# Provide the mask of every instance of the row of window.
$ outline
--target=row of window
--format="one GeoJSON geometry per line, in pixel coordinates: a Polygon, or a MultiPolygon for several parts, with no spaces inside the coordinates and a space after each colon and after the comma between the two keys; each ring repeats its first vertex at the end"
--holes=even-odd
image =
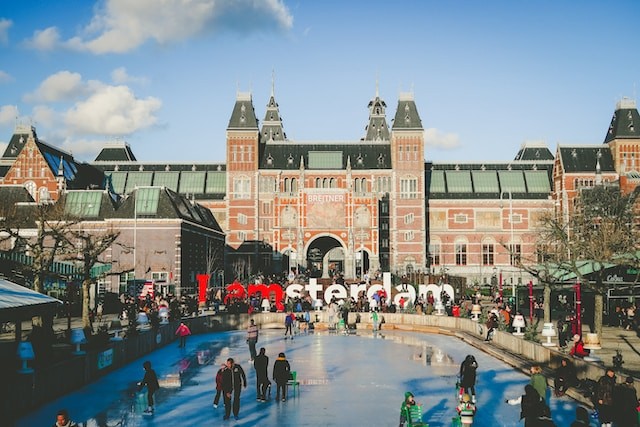
{"type": "Polygon", "coordinates": [[[399,161],[408,160],[412,160],[416,161],[421,160],[421,157],[418,148],[417,143],[412,145],[398,145],[398,157],[399,161]]]}
{"type": "Polygon", "coordinates": [[[245,148],[244,146],[238,146],[230,145],[231,157],[231,162],[242,162],[246,161],[249,162],[253,161],[253,147],[249,146],[245,148]]]}
{"type": "MultiPolygon", "coordinates": [[[[391,192],[391,177],[375,177],[375,184],[368,178],[355,178],[353,181],[353,190],[355,194],[366,194],[372,191],[388,193],[391,192]],[[371,189],[372,184],[376,185],[371,189]]],[[[279,187],[275,177],[260,177],[259,182],[259,192],[276,192],[281,191],[285,193],[294,194],[298,192],[298,179],[286,177],[282,179],[281,186],[279,187]]],[[[419,197],[418,178],[402,178],[400,182],[401,191],[400,198],[405,199],[414,199],[419,197]]],[[[238,177],[233,179],[233,188],[234,198],[239,199],[243,199],[250,198],[250,178],[246,177],[238,177]]],[[[342,188],[342,178],[326,177],[324,178],[314,178],[315,188],[342,188]]]]}
{"type": "Polygon", "coordinates": [[[45,178],[49,175],[47,175],[47,169],[49,168],[44,167],[40,168],[40,174],[37,176],[35,176],[33,168],[28,168],[25,176],[22,176],[22,172],[20,167],[16,167],[12,170],[14,170],[15,178],[45,178]]]}
{"type": "MultiPolygon", "coordinates": [[[[481,246],[481,253],[482,265],[489,266],[495,265],[496,245],[493,243],[483,243],[481,246]]],[[[459,266],[463,266],[467,265],[468,257],[468,244],[463,242],[454,243],[454,251],[455,265],[459,266]]],[[[436,243],[437,244],[430,244],[428,253],[431,265],[442,265],[442,258],[441,245],[436,243]]],[[[522,244],[511,244],[507,246],[507,250],[510,256],[510,265],[517,265],[520,263],[522,254],[522,244]]]]}

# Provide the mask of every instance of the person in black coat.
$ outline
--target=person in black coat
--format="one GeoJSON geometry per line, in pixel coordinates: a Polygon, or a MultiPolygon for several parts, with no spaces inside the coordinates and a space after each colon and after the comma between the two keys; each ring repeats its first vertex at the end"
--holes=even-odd
{"type": "Polygon", "coordinates": [[[157,377],[156,372],[152,369],[150,360],[143,363],[143,367],[145,371],[145,375],[138,385],[138,390],[142,390],[146,385],[147,389],[147,394],[148,408],[143,412],[148,413],[153,413],[154,409],[154,401],[153,397],[155,392],[159,389],[159,383],[157,377]]]}
{"type": "Polygon", "coordinates": [[[589,413],[587,409],[579,405],[576,409],[576,418],[574,422],[572,423],[570,427],[590,427],[590,420],[589,413]]]}
{"type": "Polygon", "coordinates": [[[474,404],[476,401],[475,385],[476,381],[476,372],[478,367],[478,363],[473,355],[467,355],[465,359],[462,363],[460,367],[460,395],[461,397],[465,392],[471,396],[471,400],[474,404]]]}
{"type": "Polygon", "coordinates": [[[233,358],[228,358],[226,362],[228,369],[223,372],[222,385],[222,389],[224,394],[225,414],[223,418],[225,420],[229,419],[232,408],[233,410],[234,417],[237,421],[240,407],[240,394],[243,387],[246,388],[247,384],[245,372],[241,366],[235,363],[233,358]],[[232,392],[233,394],[233,403],[232,400],[232,392]]]}
{"type": "Polygon", "coordinates": [[[555,370],[554,381],[554,393],[556,397],[562,396],[566,393],[567,389],[577,384],[577,376],[575,366],[570,362],[568,358],[563,358],[561,361],[561,365],[555,370]]]}
{"type": "Polygon", "coordinates": [[[524,390],[525,390],[525,394],[515,399],[510,399],[505,402],[511,405],[515,405],[520,404],[521,406],[520,418],[525,420],[524,427],[534,427],[538,425],[539,417],[544,416],[544,408],[545,404],[544,401],[539,394],[531,384],[526,384],[524,390]]]}
{"type": "Polygon", "coordinates": [[[289,362],[287,361],[284,353],[279,353],[278,357],[274,364],[272,377],[276,383],[277,388],[276,395],[276,400],[280,400],[280,395],[282,392],[282,402],[286,401],[287,395],[287,383],[290,378],[290,371],[291,371],[289,362]]]}
{"type": "Polygon", "coordinates": [[[638,404],[637,396],[635,388],[633,384],[635,380],[631,377],[627,377],[624,383],[616,385],[614,388],[613,397],[613,405],[614,421],[616,421],[617,425],[628,427],[638,427],[638,414],[637,410],[638,404]]]}
{"type": "Polygon", "coordinates": [[[267,391],[270,384],[267,373],[269,360],[265,353],[266,352],[265,348],[260,348],[259,353],[254,359],[254,366],[256,373],[256,378],[257,396],[257,400],[262,401],[266,401],[267,391]]]}

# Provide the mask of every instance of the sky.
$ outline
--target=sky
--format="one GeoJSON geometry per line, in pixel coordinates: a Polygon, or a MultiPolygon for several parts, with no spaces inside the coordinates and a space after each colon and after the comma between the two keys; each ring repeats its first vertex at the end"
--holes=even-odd
{"type": "Polygon", "coordinates": [[[368,120],[368,103],[378,93],[387,105],[387,121],[393,120],[400,93],[413,93],[425,132],[425,160],[439,162],[509,161],[524,142],[544,142],[554,152],[558,144],[602,144],[617,102],[624,97],[636,99],[640,75],[640,58],[636,47],[640,34],[640,2],[630,1],[462,1],[400,0],[396,1],[286,0],[115,0],[86,1],[0,0],[0,149],[4,149],[18,123],[34,125],[40,138],[84,161],[92,161],[106,143],[116,140],[128,142],[139,161],[208,162],[225,161],[225,133],[238,92],[251,92],[257,118],[262,121],[271,91],[275,92],[286,134],[291,141],[352,142],[363,138],[368,120]]]}

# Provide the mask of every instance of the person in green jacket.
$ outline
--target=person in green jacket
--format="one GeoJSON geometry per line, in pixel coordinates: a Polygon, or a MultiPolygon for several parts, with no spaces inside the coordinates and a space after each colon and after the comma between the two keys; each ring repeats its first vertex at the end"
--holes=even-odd
{"type": "Polygon", "coordinates": [[[533,365],[530,370],[531,372],[530,383],[538,393],[542,399],[546,402],[548,401],[546,394],[547,394],[547,381],[542,372],[542,368],[538,365],[533,365]]]}
{"type": "Polygon", "coordinates": [[[410,425],[416,423],[421,423],[422,420],[417,420],[411,419],[410,415],[412,407],[418,405],[415,400],[414,396],[411,392],[407,391],[405,394],[405,398],[401,405],[400,416],[400,420],[399,427],[404,427],[405,423],[409,422],[410,425]]]}

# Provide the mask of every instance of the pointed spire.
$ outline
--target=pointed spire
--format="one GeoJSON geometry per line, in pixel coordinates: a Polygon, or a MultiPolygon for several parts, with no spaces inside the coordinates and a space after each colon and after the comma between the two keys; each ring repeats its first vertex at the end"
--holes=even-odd
{"type": "Polygon", "coordinates": [[[379,95],[379,88],[378,81],[376,78],[376,94],[374,99],[370,101],[368,105],[369,111],[369,122],[365,129],[366,130],[366,134],[363,140],[366,141],[389,141],[390,137],[389,130],[386,120],[386,105],[379,95]]]}
{"type": "Polygon", "coordinates": [[[283,127],[278,105],[275,99],[275,73],[272,71],[272,83],[270,99],[269,99],[261,131],[260,130],[261,142],[267,143],[277,141],[284,141],[287,139],[283,127]]]}

